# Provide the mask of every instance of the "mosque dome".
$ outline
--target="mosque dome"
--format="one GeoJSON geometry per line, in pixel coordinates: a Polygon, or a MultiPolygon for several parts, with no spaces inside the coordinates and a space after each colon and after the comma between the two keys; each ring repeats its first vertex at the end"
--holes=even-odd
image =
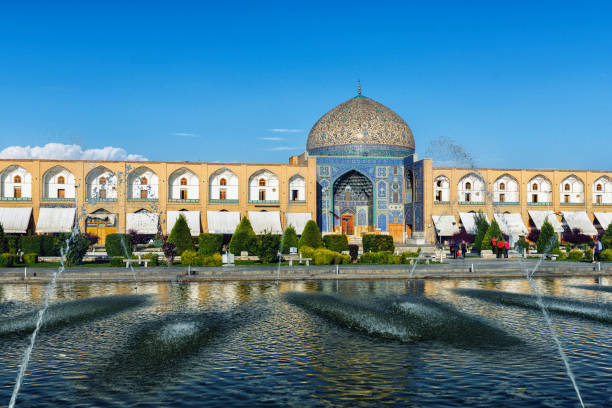
{"type": "Polygon", "coordinates": [[[378,102],[360,94],[335,107],[320,118],[312,128],[308,136],[307,147],[309,155],[330,156],[349,156],[404,157],[413,154],[415,150],[415,144],[412,132],[407,123],[392,110],[378,102]]]}

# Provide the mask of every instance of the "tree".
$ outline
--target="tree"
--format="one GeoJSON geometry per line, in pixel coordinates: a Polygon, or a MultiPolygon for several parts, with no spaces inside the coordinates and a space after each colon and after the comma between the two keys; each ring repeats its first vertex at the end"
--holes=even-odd
{"type": "Polygon", "coordinates": [[[612,249],[612,223],[611,223],[601,238],[601,242],[604,249],[612,249]]]}
{"type": "Polygon", "coordinates": [[[489,227],[489,224],[485,216],[482,212],[478,212],[474,218],[476,226],[477,231],[473,241],[475,249],[481,251],[481,244],[486,233],[489,227]]]}
{"type": "Polygon", "coordinates": [[[237,227],[230,241],[229,247],[232,254],[239,256],[243,250],[251,253],[257,253],[257,238],[249,220],[245,217],[243,217],[237,227]]]}
{"type": "Polygon", "coordinates": [[[281,240],[281,251],[285,253],[289,253],[289,248],[294,247],[298,247],[298,237],[295,230],[294,226],[289,225],[284,231],[281,240]]]}
{"type": "Polygon", "coordinates": [[[195,246],[192,239],[190,230],[188,225],[186,219],[183,214],[180,214],[169,236],[168,241],[174,243],[176,246],[176,251],[177,255],[181,255],[183,251],[188,250],[195,251],[195,246]]]}
{"type": "Polygon", "coordinates": [[[315,221],[309,220],[306,224],[304,228],[303,232],[298,242],[298,247],[307,246],[315,249],[318,248],[323,247],[323,243],[320,231],[318,226],[315,221]]]}
{"type": "Polygon", "coordinates": [[[551,223],[546,218],[541,228],[540,233],[538,240],[536,244],[538,253],[542,254],[551,253],[559,249],[559,244],[557,235],[551,223]]]}
{"type": "Polygon", "coordinates": [[[72,266],[80,264],[86,253],[90,245],[90,241],[82,233],[76,233],[71,235],[68,239],[68,250],[66,254],[65,253],[66,261],[68,266],[72,266]]]}
{"type": "Polygon", "coordinates": [[[274,234],[267,232],[259,236],[259,240],[258,251],[257,255],[262,263],[270,263],[274,262],[279,258],[277,258],[280,245],[280,236],[274,234]]]}
{"type": "Polygon", "coordinates": [[[0,224],[0,254],[9,252],[9,249],[7,237],[5,236],[2,224],[0,224]]]}
{"type": "Polygon", "coordinates": [[[492,249],[491,241],[493,237],[499,240],[504,240],[499,226],[496,220],[493,220],[490,225],[485,234],[481,242],[481,250],[487,250],[492,249]]]}

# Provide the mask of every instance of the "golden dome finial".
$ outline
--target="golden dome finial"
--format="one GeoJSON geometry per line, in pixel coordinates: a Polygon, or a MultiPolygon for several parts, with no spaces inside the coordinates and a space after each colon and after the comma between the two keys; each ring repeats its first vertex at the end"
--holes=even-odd
{"type": "Polygon", "coordinates": [[[358,79],[358,95],[361,95],[362,94],[361,87],[360,79],[358,79]]]}

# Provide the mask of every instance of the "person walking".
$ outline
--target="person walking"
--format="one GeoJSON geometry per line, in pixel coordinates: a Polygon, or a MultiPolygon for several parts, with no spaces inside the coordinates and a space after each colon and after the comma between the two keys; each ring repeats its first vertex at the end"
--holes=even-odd
{"type": "Polygon", "coordinates": [[[465,241],[466,240],[462,240],[461,245],[461,250],[463,259],[465,259],[467,250],[467,245],[465,241]]]}
{"type": "Polygon", "coordinates": [[[507,258],[508,258],[508,254],[510,243],[509,245],[509,241],[506,241],[505,244],[505,248],[504,257],[507,258]]]}
{"type": "Polygon", "coordinates": [[[599,238],[596,238],[594,245],[593,251],[594,257],[594,261],[599,262],[600,262],[600,255],[603,248],[602,245],[601,240],[600,242],[599,238]]]}
{"type": "Polygon", "coordinates": [[[456,244],[454,240],[452,240],[450,246],[450,250],[454,260],[455,258],[456,260],[456,244]]]}
{"type": "Polygon", "coordinates": [[[497,249],[498,247],[497,258],[501,258],[504,246],[504,242],[500,239],[499,241],[498,239],[497,249]]]}

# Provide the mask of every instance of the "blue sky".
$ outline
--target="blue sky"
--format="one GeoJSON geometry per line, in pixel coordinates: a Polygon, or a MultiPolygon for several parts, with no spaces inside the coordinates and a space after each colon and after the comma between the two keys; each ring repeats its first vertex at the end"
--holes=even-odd
{"type": "Polygon", "coordinates": [[[445,136],[474,156],[477,166],[509,168],[610,169],[612,129],[612,2],[380,2],[235,2],[56,2],[5,2],[0,7],[0,151],[11,146],[42,146],[50,142],[79,145],[83,151],[111,146],[153,160],[285,163],[290,155],[303,153],[309,129],[324,112],[355,95],[357,78],[362,80],[364,94],[390,107],[407,121],[415,134],[418,156],[444,160],[444,154],[430,149],[431,142],[445,136]]]}

